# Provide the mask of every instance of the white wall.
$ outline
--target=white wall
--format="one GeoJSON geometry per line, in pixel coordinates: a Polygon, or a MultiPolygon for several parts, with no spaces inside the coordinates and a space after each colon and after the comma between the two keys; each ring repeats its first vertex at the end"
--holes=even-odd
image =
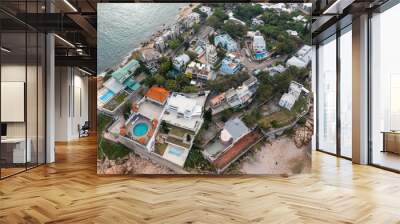
{"type": "Polygon", "coordinates": [[[67,67],[56,67],[55,88],[55,141],[69,141],[79,138],[78,125],[83,125],[88,119],[88,78],[84,76],[85,75],[75,68],[67,67]]]}
{"type": "MultiPolygon", "coordinates": [[[[44,106],[44,75],[40,66],[38,67],[30,65],[26,66],[23,64],[14,63],[10,64],[3,64],[1,67],[1,82],[22,82],[26,84],[26,108],[25,105],[18,109],[7,107],[1,107],[2,112],[13,113],[13,110],[23,110],[19,112],[24,114],[26,110],[27,120],[20,122],[7,122],[7,138],[25,138],[26,135],[28,139],[30,139],[32,155],[32,161],[35,162],[38,157],[40,163],[44,163],[45,138],[44,137],[45,133],[44,106]]],[[[24,94],[24,90],[20,90],[20,94],[24,94]]],[[[2,98],[7,96],[2,95],[2,98]]]]}

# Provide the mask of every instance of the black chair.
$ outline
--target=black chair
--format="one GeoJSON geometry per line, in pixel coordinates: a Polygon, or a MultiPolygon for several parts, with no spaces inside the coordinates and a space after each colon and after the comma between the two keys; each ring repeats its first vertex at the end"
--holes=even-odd
{"type": "Polygon", "coordinates": [[[89,121],[85,121],[84,125],[80,127],[80,125],[78,125],[79,134],[79,138],[84,137],[88,137],[89,135],[90,125],[89,121]]]}

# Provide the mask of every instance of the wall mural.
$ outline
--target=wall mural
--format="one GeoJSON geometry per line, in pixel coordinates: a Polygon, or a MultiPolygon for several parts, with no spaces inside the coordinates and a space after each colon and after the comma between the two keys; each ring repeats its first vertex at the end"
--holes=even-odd
{"type": "Polygon", "coordinates": [[[98,143],[97,170],[99,174],[279,174],[291,175],[311,171],[311,137],[313,133],[311,79],[311,61],[310,4],[258,3],[226,4],[180,3],[128,3],[124,4],[102,3],[98,6],[98,143]]]}

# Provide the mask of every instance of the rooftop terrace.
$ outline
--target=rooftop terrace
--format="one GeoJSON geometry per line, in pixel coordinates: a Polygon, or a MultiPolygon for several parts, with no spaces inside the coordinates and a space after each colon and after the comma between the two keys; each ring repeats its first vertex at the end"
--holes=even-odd
{"type": "Polygon", "coordinates": [[[248,150],[251,145],[255,143],[258,139],[260,139],[261,135],[258,131],[253,131],[246,135],[238,141],[230,148],[221,154],[213,163],[216,168],[221,171],[225,170],[230,163],[235,161],[237,159],[244,153],[248,150]]]}
{"type": "Polygon", "coordinates": [[[112,73],[111,76],[121,83],[122,83],[140,66],[138,61],[136,60],[131,60],[131,61],[122,67],[112,73]]]}

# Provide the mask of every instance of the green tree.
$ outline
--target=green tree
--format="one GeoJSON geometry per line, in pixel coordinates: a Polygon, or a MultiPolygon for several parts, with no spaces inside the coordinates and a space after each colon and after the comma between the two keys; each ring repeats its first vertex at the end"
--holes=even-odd
{"type": "Polygon", "coordinates": [[[210,122],[212,121],[212,110],[210,107],[209,109],[205,111],[204,116],[205,121],[210,122]]]}
{"type": "Polygon", "coordinates": [[[168,46],[172,49],[174,50],[178,48],[180,46],[181,42],[179,39],[173,39],[175,40],[171,40],[167,42],[168,46]]]}
{"type": "Polygon", "coordinates": [[[244,3],[246,4],[241,4],[236,7],[234,11],[234,13],[235,17],[248,23],[252,20],[251,19],[263,13],[263,11],[262,7],[258,4],[250,4],[244,3]]]}
{"type": "Polygon", "coordinates": [[[224,122],[228,121],[233,114],[233,110],[231,108],[226,110],[225,110],[221,112],[221,120],[224,122]]]}
{"type": "Polygon", "coordinates": [[[201,25],[199,24],[194,24],[193,27],[195,33],[198,33],[201,27],[201,25]]]}
{"type": "Polygon", "coordinates": [[[189,86],[190,84],[190,80],[187,76],[181,75],[180,75],[176,77],[176,80],[178,88],[181,89],[186,86],[189,86]]]}
{"type": "Polygon", "coordinates": [[[155,85],[156,83],[154,76],[148,76],[140,83],[142,84],[149,87],[155,85]]]}
{"type": "Polygon", "coordinates": [[[219,47],[216,49],[218,58],[224,58],[226,54],[227,51],[224,49],[220,47],[219,47]]]}
{"type": "Polygon", "coordinates": [[[210,44],[214,44],[214,40],[215,36],[214,34],[210,34],[209,36],[208,34],[208,39],[210,43],[210,44]]]}
{"type": "Polygon", "coordinates": [[[224,10],[220,8],[215,8],[214,11],[213,15],[217,17],[219,19],[223,21],[228,19],[229,17],[229,16],[225,14],[224,10]]]}
{"type": "Polygon", "coordinates": [[[190,60],[195,60],[198,56],[198,54],[194,52],[190,51],[185,51],[185,55],[186,53],[190,58],[190,60]]]}
{"type": "Polygon", "coordinates": [[[220,20],[217,16],[213,15],[211,16],[206,20],[206,24],[209,26],[214,27],[212,28],[219,29],[221,26],[222,28],[223,23],[224,22],[220,20]]]}
{"type": "Polygon", "coordinates": [[[177,89],[177,85],[176,80],[170,79],[168,79],[165,84],[165,86],[168,90],[173,91],[177,89]]]}
{"type": "Polygon", "coordinates": [[[164,57],[162,61],[160,66],[159,73],[164,76],[168,73],[169,69],[170,71],[172,67],[172,62],[171,58],[166,58],[164,57]]]}
{"type": "Polygon", "coordinates": [[[185,86],[182,88],[182,92],[187,93],[193,93],[197,92],[198,88],[196,86],[192,86],[188,85],[190,86],[185,86]]]}
{"type": "Polygon", "coordinates": [[[164,77],[158,74],[157,73],[154,77],[155,83],[160,86],[164,86],[165,85],[165,81],[166,81],[164,77]]]}
{"type": "Polygon", "coordinates": [[[167,124],[163,119],[160,124],[160,128],[163,133],[169,133],[169,129],[167,124]]]}
{"type": "Polygon", "coordinates": [[[229,20],[222,26],[222,30],[224,31],[234,38],[241,38],[245,36],[247,32],[247,27],[239,23],[229,20]]]}

